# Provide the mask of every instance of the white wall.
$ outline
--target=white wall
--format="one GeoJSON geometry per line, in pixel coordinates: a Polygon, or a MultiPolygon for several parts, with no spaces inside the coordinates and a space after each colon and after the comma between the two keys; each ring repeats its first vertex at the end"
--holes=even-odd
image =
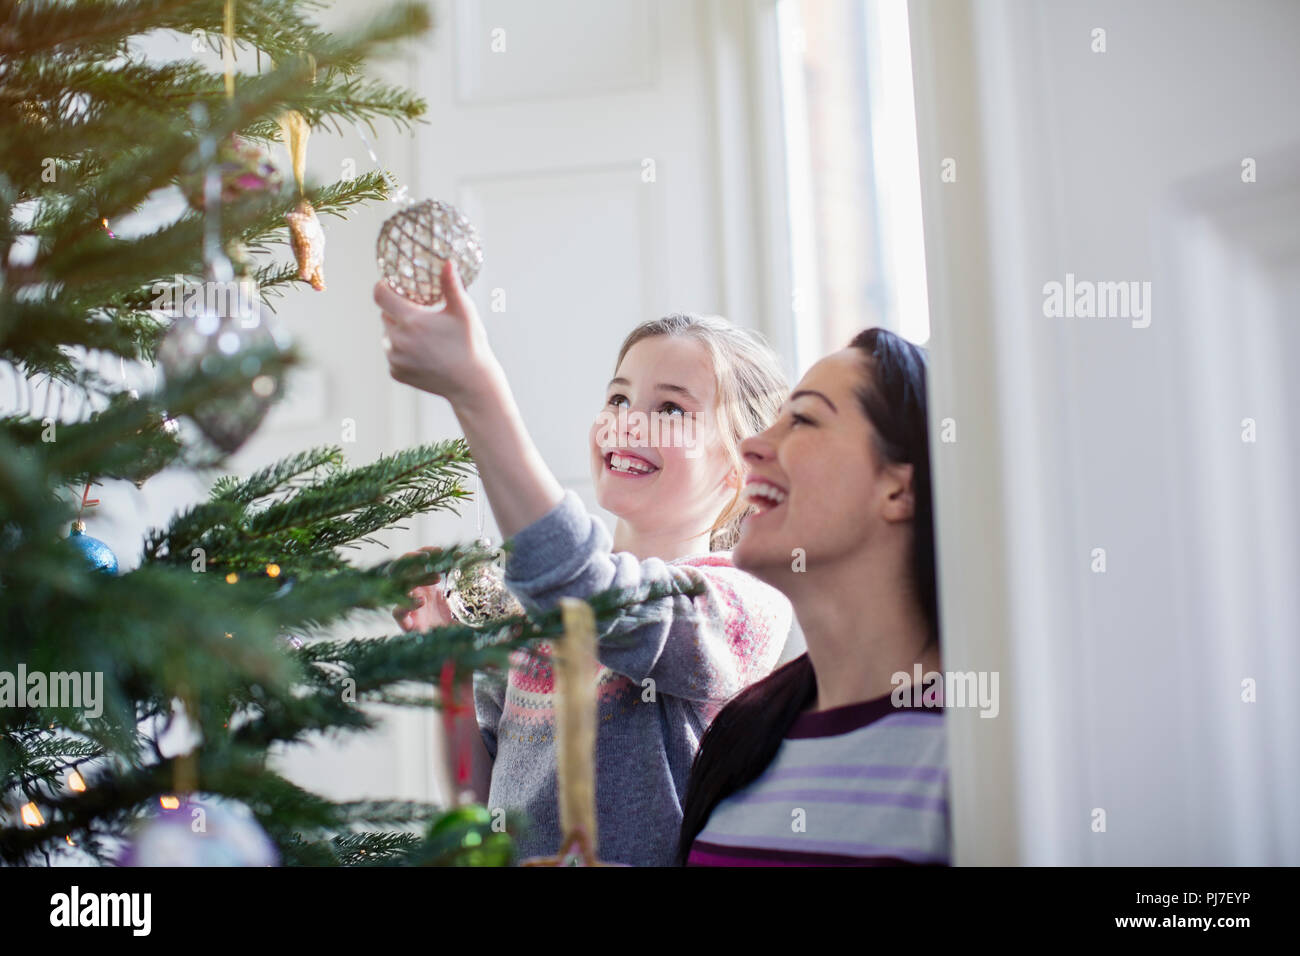
{"type": "Polygon", "coordinates": [[[1298,395],[1286,372],[1297,340],[1294,303],[1300,121],[1292,100],[1300,77],[1300,6],[1282,2],[910,3],[935,366],[932,415],[955,420],[958,440],[935,448],[947,668],[1000,670],[1003,714],[994,721],[958,713],[950,724],[959,862],[1222,864],[1299,862],[1300,704],[1286,683],[1297,666],[1297,515],[1290,491],[1300,470],[1300,447],[1288,419],[1298,395]],[[1152,282],[1151,326],[1139,329],[1121,318],[1045,318],[1042,286],[1069,273],[1090,280],[1152,282]],[[1242,703],[1242,680],[1257,681],[1258,703],[1242,703]],[[1242,160],[1258,162],[1258,182],[1242,183],[1242,160]],[[957,182],[940,178],[944,158],[956,159],[957,182]],[[1241,441],[1246,417],[1257,422],[1257,442],[1241,441]],[[1094,28],[1106,30],[1106,52],[1092,52],[1094,28]],[[1092,570],[1096,548],[1106,549],[1106,573],[1092,570]],[[1093,832],[1094,810],[1106,811],[1106,832],[1093,832]]]}

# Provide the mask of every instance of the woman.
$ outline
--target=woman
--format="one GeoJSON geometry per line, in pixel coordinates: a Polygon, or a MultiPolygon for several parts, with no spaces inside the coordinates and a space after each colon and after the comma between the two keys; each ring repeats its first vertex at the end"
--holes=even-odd
{"type": "Polygon", "coordinates": [[[913,694],[911,675],[940,669],[936,583],[926,408],[925,360],[922,350],[887,331],[872,328],[812,367],[789,397],[774,425],[741,445],[749,467],[744,492],[758,510],[745,519],[733,562],[789,596],[806,638],[808,652],[736,696],[720,713],[701,742],[686,798],[677,862],[689,865],[840,865],[945,864],[950,860],[944,732],[936,687],[913,694]]]}

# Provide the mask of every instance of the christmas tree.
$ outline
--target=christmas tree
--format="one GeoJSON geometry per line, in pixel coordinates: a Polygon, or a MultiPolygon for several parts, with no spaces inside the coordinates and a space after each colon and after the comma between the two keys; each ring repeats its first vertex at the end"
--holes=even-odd
{"type": "MultiPolygon", "coordinates": [[[[366,59],[432,26],[425,8],[407,3],[367,13],[364,25],[342,37],[322,31],[307,14],[319,4],[289,0],[145,0],[28,2],[0,6],[0,205],[0,358],[14,370],[18,401],[0,420],[0,863],[29,864],[75,853],[78,860],[150,862],[140,840],[174,824],[198,862],[258,862],[257,839],[286,864],[508,863],[511,841],[487,807],[440,808],[407,801],[335,802],[297,786],[273,769],[270,751],[330,732],[364,732],[373,725],[366,703],[439,706],[438,689],[478,669],[502,667],[516,647],[563,637],[560,612],[366,639],[335,639],[332,629],[362,611],[391,609],[415,586],[493,558],[482,546],[454,546],[357,568],[345,552],[418,514],[461,506],[472,466],[462,441],[443,441],[349,468],[336,448],[309,449],[247,476],[217,479],[207,500],[193,504],[144,537],[139,564],[123,574],[96,541],[71,529],[93,483],[127,479],[141,485],[164,468],[211,469],[253,433],[297,356],[275,336],[268,298],[299,283],[323,286],[313,218],[389,197],[392,185],[380,171],[328,184],[304,183],[299,158],[309,129],[383,120],[410,125],[424,109],[418,97],[364,77],[366,59]],[[154,31],[171,31],[230,53],[225,71],[142,57],[131,41],[154,31]],[[165,191],[179,190],[190,200],[185,212],[138,235],[117,235],[111,227],[165,191]],[[164,368],[162,384],[145,395],[102,373],[88,355],[164,368]],[[87,413],[74,420],[29,400],[34,382],[79,398],[87,413]],[[268,169],[267,149],[284,141],[294,154],[296,184],[268,169]],[[260,263],[268,250],[292,237],[297,266],[260,263]],[[251,302],[213,306],[210,293],[234,287],[255,291],[251,302]],[[178,275],[209,296],[158,298],[178,275]],[[237,71],[234,52],[257,53],[258,71],[237,71]],[[181,728],[189,744],[168,749],[161,738],[181,728]],[[193,821],[220,820],[211,833],[193,821]]],[[[651,594],[608,594],[592,602],[598,622],[630,614],[651,594]]]]}

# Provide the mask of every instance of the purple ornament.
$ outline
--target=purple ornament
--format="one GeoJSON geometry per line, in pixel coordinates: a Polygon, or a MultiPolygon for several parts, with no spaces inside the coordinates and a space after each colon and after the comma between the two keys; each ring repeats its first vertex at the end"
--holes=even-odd
{"type": "MultiPolygon", "coordinates": [[[[216,166],[221,188],[220,201],[224,206],[251,198],[273,196],[282,191],[283,177],[262,147],[233,133],[217,147],[216,166]]],[[[183,175],[179,182],[186,199],[196,211],[204,210],[204,175],[201,171],[183,175]]]]}

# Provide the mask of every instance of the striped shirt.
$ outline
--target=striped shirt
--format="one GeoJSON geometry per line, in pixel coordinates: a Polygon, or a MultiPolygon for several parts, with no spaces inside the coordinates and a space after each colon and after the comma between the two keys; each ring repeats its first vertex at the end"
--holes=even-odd
{"type": "Polygon", "coordinates": [[[950,837],[944,721],[941,707],[896,707],[889,696],[798,716],[768,767],[751,785],[719,802],[691,848],[687,866],[808,866],[947,865],[950,861],[950,837]]]}

